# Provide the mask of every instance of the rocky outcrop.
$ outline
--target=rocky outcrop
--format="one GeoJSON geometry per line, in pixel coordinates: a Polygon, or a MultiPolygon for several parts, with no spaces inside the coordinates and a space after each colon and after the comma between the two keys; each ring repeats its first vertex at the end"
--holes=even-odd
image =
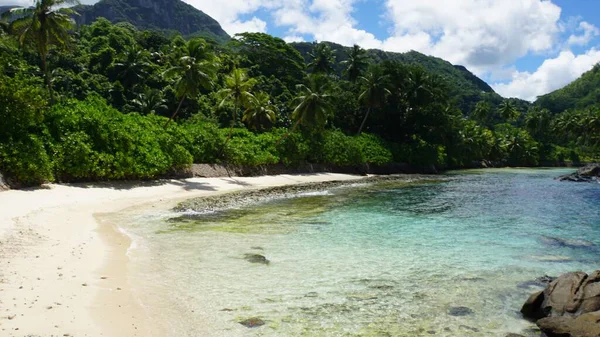
{"type": "Polygon", "coordinates": [[[590,275],[583,272],[575,272],[564,274],[553,281],[544,290],[532,294],[522,307],[521,312],[524,317],[535,321],[539,328],[549,337],[559,336],[564,337],[600,337],[600,269],[590,275]]]}
{"type": "Polygon", "coordinates": [[[9,187],[7,183],[6,183],[2,174],[1,172],[0,175],[0,191],[7,190],[9,189],[9,187]]]}
{"type": "Polygon", "coordinates": [[[593,164],[589,164],[585,166],[578,169],[577,172],[570,174],[561,176],[557,178],[561,181],[586,182],[600,182],[600,163],[593,164]]]}

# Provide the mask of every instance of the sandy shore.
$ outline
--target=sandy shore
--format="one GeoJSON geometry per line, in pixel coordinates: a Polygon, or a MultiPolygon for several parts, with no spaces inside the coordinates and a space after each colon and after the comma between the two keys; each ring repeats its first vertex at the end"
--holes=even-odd
{"type": "Polygon", "coordinates": [[[127,272],[129,239],[116,230],[114,225],[97,221],[97,214],[114,212],[151,203],[168,209],[183,199],[237,190],[326,181],[358,179],[362,177],[342,174],[308,174],[237,178],[200,178],[134,183],[114,183],[59,185],[50,184],[41,189],[0,191],[0,336],[148,336],[153,334],[147,330],[144,313],[134,297],[127,279],[127,272]]]}

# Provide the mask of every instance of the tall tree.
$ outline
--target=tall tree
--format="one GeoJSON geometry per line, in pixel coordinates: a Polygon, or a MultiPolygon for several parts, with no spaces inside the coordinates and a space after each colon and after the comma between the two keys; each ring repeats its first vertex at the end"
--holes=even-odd
{"type": "Polygon", "coordinates": [[[369,64],[367,55],[366,50],[355,44],[347,53],[348,59],[341,62],[346,66],[344,71],[348,77],[349,81],[355,83],[361,74],[362,74],[369,64]]]}
{"type": "Polygon", "coordinates": [[[200,93],[200,89],[212,89],[213,85],[213,81],[218,65],[216,57],[208,47],[207,43],[202,39],[192,39],[185,44],[182,49],[182,55],[179,60],[179,64],[166,70],[162,75],[167,79],[175,79],[174,87],[176,96],[180,101],[176,110],[165,124],[165,128],[171,120],[175,118],[179,111],[186,97],[191,98],[197,97],[200,93]]]}
{"type": "Polygon", "coordinates": [[[308,68],[311,69],[314,74],[331,74],[334,70],[333,66],[335,62],[335,55],[333,55],[333,52],[329,46],[323,42],[316,44],[313,50],[309,55],[312,61],[308,64],[308,68]]]}
{"type": "Polygon", "coordinates": [[[146,87],[143,93],[137,94],[135,99],[130,102],[136,111],[144,115],[150,114],[154,114],[158,113],[167,109],[166,102],[162,94],[159,90],[155,89],[151,89],[146,87]]]}
{"type": "Polygon", "coordinates": [[[292,103],[296,105],[291,116],[295,123],[292,129],[293,130],[299,125],[316,128],[322,128],[333,113],[333,107],[330,101],[331,96],[327,94],[328,88],[328,84],[322,76],[312,75],[309,79],[309,86],[302,84],[297,85],[297,89],[300,94],[292,103]]]}
{"type": "Polygon", "coordinates": [[[241,107],[247,105],[251,98],[253,98],[251,91],[257,81],[253,78],[249,78],[246,70],[237,68],[234,68],[230,74],[225,77],[225,87],[217,93],[221,100],[219,107],[221,107],[230,101],[234,103],[234,109],[231,122],[230,123],[230,132],[228,137],[226,143],[230,140],[233,134],[233,128],[237,119],[238,112],[241,107]]]}
{"type": "Polygon", "coordinates": [[[357,133],[360,135],[364,127],[370,113],[372,109],[382,105],[386,99],[391,93],[387,86],[388,86],[387,79],[390,77],[381,73],[380,68],[376,67],[370,72],[363,76],[358,77],[358,79],[362,85],[362,90],[358,100],[368,108],[357,133]]]}
{"type": "Polygon", "coordinates": [[[511,102],[510,100],[506,99],[501,104],[498,109],[499,112],[502,118],[507,121],[516,121],[520,114],[518,111],[511,102]]]}
{"type": "Polygon", "coordinates": [[[3,18],[8,18],[17,17],[10,25],[10,31],[17,36],[20,46],[32,45],[39,54],[41,63],[40,65],[47,87],[52,99],[51,75],[47,66],[47,57],[51,46],[62,47],[68,46],[70,41],[69,31],[74,27],[74,22],[71,16],[77,13],[72,9],[63,7],[69,5],[79,5],[79,0],[36,0],[34,6],[26,8],[25,7],[12,9],[3,14],[3,18]]]}
{"type": "Polygon", "coordinates": [[[262,130],[265,125],[271,125],[275,122],[277,109],[275,105],[271,102],[271,98],[267,93],[259,92],[250,99],[248,106],[244,113],[242,120],[246,122],[249,128],[256,130],[262,130]]]}
{"type": "Polygon", "coordinates": [[[116,79],[120,81],[124,86],[130,88],[144,81],[148,76],[148,72],[151,64],[148,62],[149,56],[148,52],[135,45],[126,47],[124,54],[117,62],[113,64],[113,69],[116,73],[116,79]]]}

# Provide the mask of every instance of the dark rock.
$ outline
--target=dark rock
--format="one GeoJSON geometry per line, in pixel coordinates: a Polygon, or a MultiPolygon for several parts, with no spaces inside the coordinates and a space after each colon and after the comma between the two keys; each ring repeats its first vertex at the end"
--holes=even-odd
{"type": "Polygon", "coordinates": [[[506,337],[525,337],[525,336],[518,334],[510,333],[505,336],[506,337]]]}
{"type": "Polygon", "coordinates": [[[566,316],[560,317],[547,317],[537,321],[538,326],[546,336],[551,337],[600,337],[600,312],[596,312],[592,313],[587,313],[575,318],[566,316]]]}
{"type": "Polygon", "coordinates": [[[520,312],[522,313],[525,318],[537,320],[546,316],[545,312],[542,309],[542,304],[544,300],[544,291],[540,291],[531,295],[527,300],[522,307],[520,312]]]}
{"type": "Polygon", "coordinates": [[[472,315],[473,313],[472,309],[471,309],[467,307],[460,306],[458,307],[451,307],[448,312],[449,315],[454,316],[465,316],[472,315]]]}
{"type": "Polygon", "coordinates": [[[577,172],[570,174],[557,177],[557,179],[561,181],[584,182],[593,182],[600,181],[600,166],[599,162],[594,164],[589,164],[583,167],[579,168],[577,172]]]}
{"type": "Polygon", "coordinates": [[[259,327],[265,324],[265,321],[259,318],[255,317],[251,318],[250,318],[240,321],[239,323],[244,326],[250,328],[252,328],[259,327]]]}
{"type": "Polygon", "coordinates": [[[532,280],[520,283],[517,287],[520,288],[524,289],[528,289],[532,287],[544,287],[556,279],[556,277],[552,277],[547,275],[545,275],[532,280]]]}
{"type": "Polygon", "coordinates": [[[252,263],[263,264],[267,265],[271,262],[264,256],[259,254],[245,254],[244,259],[249,262],[252,263]]]}

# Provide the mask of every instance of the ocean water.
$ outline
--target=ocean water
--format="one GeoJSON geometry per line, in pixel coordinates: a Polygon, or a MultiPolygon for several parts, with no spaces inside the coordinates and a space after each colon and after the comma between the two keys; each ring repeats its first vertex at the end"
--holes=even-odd
{"type": "Polygon", "coordinates": [[[267,202],[224,212],[193,216],[147,210],[119,214],[119,225],[135,240],[130,252],[130,279],[136,286],[136,293],[152,322],[154,332],[167,336],[504,336],[510,332],[535,336],[534,325],[522,319],[518,311],[528,295],[542,288],[530,282],[538,277],[577,270],[590,272],[600,267],[600,184],[560,182],[552,178],[573,170],[555,169],[500,169],[451,172],[447,181],[411,184],[357,185],[267,202]],[[249,318],[260,318],[266,324],[249,329],[238,322],[249,318]],[[269,260],[269,265],[247,261],[247,254],[261,254],[269,260]]]}

